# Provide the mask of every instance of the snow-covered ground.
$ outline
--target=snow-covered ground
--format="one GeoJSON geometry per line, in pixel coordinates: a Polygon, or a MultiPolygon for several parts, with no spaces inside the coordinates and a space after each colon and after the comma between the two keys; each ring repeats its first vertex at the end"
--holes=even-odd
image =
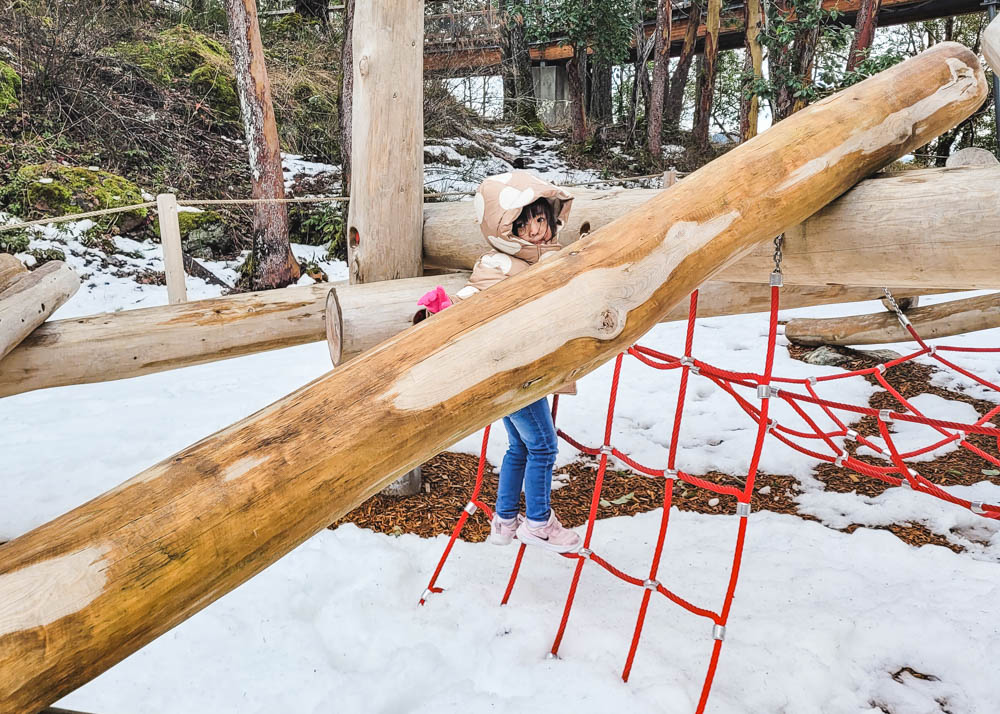
{"type": "MultiPolygon", "coordinates": [[[[92,712],[430,712],[531,711],[574,712],[689,712],[695,709],[712,643],[711,624],[655,598],[629,684],[619,680],[641,593],[591,566],[586,567],[559,659],[546,659],[570,579],[570,562],[531,551],[509,606],[498,606],[515,550],[458,542],[440,582],[446,592],[416,606],[447,539],[388,536],[346,526],[321,532],[272,567],[58,703],[62,706],[92,712]]],[[[993,667],[1000,656],[1000,539],[996,523],[902,488],[876,498],[828,492],[810,474],[815,463],[769,439],[760,467],[767,472],[794,475],[802,485],[799,507],[819,521],[763,512],[751,514],[742,574],[710,703],[712,712],[890,712],[897,714],[996,712],[1000,689],[993,667]],[[911,547],[884,531],[861,527],[849,535],[835,528],[911,521],[968,548],[962,555],[937,546],[911,547]]],[[[0,540],[13,538],[96,496],[193,442],[253,412],[329,370],[327,346],[314,344],[127,380],[30,392],[0,400],[0,452],[3,456],[0,540]]],[[[661,575],[664,584],[694,602],[716,610],[722,603],[738,518],[674,512],[661,575]]],[[[745,473],[754,434],[753,425],[725,394],[701,378],[691,384],[677,464],[687,472],[745,473]]],[[[623,374],[613,442],[643,462],[663,467],[678,375],[652,371],[629,359],[623,374]]],[[[70,237],[41,236],[32,247],[68,242],[70,263],[89,278],[56,318],[166,303],[165,288],[113,277],[70,228],[70,237]]],[[[699,358],[731,369],[758,370],[763,361],[767,323],[764,315],[700,319],[694,349],[699,358]]],[[[655,512],[598,522],[593,549],[629,573],[646,571],[661,513],[655,512]]],[[[579,382],[579,396],[562,400],[559,423],[583,442],[599,445],[611,370],[607,364],[579,382]]],[[[860,378],[820,387],[839,401],[865,404],[874,389],[860,378]]],[[[677,354],[683,343],[682,324],[655,327],[642,343],[677,354]]],[[[779,347],[774,373],[794,377],[838,372],[793,360],[779,347]]],[[[948,418],[972,419],[966,405],[927,395],[916,403],[948,418]]],[[[990,380],[1000,379],[996,355],[969,354],[956,358],[990,380]]],[[[783,312],[817,316],[879,310],[878,302],[783,312]]],[[[950,344],[1000,346],[1000,329],[947,339],[950,344]]],[[[987,502],[1000,502],[1000,487],[984,482],[955,492],[987,502]]],[[[155,245],[127,245],[150,270],[163,270],[155,245]]],[[[940,383],[997,401],[961,377],[947,376],[940,383]]],[[[495,429],[487,456],[497,465],[505,447],[503,429],[495,429]]],[[[214,296],[219,289],[190,278],[190,298],[214,296]]],[[[454,449],[478,454],[480,434],[459,441],[454,449]]],[[[324,248],[295,246],[296,255],[323,259],[324,248]]],[[[346,276],[346,265],[324,263],[331,280],[346,276]]],[[[779,403],[778,420],[795,425],[793,413],[779,403]]],[[[233,266],[207,262],[224,279],[233,266]]],[[[578,456],[563,444],[560,463],[578,456]]]]}

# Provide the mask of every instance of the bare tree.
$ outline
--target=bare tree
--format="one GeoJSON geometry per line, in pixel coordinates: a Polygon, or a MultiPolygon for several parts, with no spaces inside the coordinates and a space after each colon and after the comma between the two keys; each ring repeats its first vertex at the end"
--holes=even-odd
{"type": "Polygon", "coordinates": [[[342,82],[339,106],[341,161],[342,166],[341,177],[343,195],[349,195],[351,182],[352,123],[353,89],[353,24],[355,0],[344,0],[343,23],[343,32],[341,52],[342,82]]]}
{"type": "Polygon", "coordinates": [[[530,58],[525,32],[525,19],[510,0],[504,0],[501,31],[503,52],[502,65],[504,96],[503,117],[523,125],[536,125],[538,121],[530,58]]]}
{"type": "Polygon", "coordinates": [[[670,40],[672,21],[672,5],[670,0],[657,0],[656,27],[654,33],[655,40],[654,61],[650,100],[647,110],[647,149],[656,162],[660,160],[662,148],[662,123],[669,68],[670,50],[670,40]]]}
{"type": "Polygon", "coordinates": [[[760,38],[764,14],[763,0],[745,0],[745,20],[746,26],[744,68],[744,80],[741,84],[740,111],[740,137],[743,142],[757,135],[760,97],[752,91],[752,83],[760,80],[763,76],[762,49],[760,38]]]}
{"type": "Polygon", "coordinates": [[[690,67],[694,55],[697,37],[697,33],[701,20],[702,11],[706,0],[692,0],[688,10],[688,17],[684,40],[678,63],[670,82],[665,111],[665,119],[668,126],[676,127],[678,125],[683,104],[684,91],[687,84],[690,67]]]}
{"type": "Polygon", "coordinates": [[[709,141],[709,125],[712,111],[718,55],[719,50],[718,43],[720,24],[722,0],[709,0],[702,60],[703,71],[699,74],[699,90],[693,130],[694,139],[700,147],[707,148],[709,141]]]}
{"type": "MultiPolygon", "coordinates": [[[[284,199],[284,185],[277,129],[259,29],[255,0],[226,0],[226,6],[236,81],[250,163],[253,199],[284,199]]],[[[246,265],[246,281],[251,289],[267,289],[287,286],[300,278],[300,269],[289,245],[287,207],[281,202],[255,203],[251,254],[246,265]]]]}
{"type": "Polygon", "coordinates": [[[877,22],[877,18],[882,0],[861,0],[861,4],[857,13],[855,31],[847,61],[847,71],[852,71],[865,59],[872,42],[877,22]]]}

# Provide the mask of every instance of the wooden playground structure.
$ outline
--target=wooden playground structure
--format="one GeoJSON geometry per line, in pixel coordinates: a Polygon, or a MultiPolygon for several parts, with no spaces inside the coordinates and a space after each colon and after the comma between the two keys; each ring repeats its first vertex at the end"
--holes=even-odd
{"type": "MultiPolygon", "coordinates": [[[[420,276],[424,269],[464,271],[478,255],[479,238],[467,203],[423,205],[419,102],[405,112],[393,101],[419,81],[420,62],[397,53],[412,29],[355,39],[355,145],[349,259],[354,284],[293,288],[40,324],[78,285],[60,264],[28,274],[5,257],[0,263],[0,396],[53,386],[117,379],[328,338],[335,369],[291,395],[171,456],[88,503],[0,547],[0,711],[36,712],[96,676],[248,579],[409,470],[476,430],[590,372],[632,345],[657,322],[683,317],[682,301],[700,286],[706,315],[766,310],[772,239],[784,232],[785,307],[877,298],[888,275],[901,296],[973,288],[1000,289],[1000,169],[971,167],[871,178],[877,171],[958,124],[979,108],[989,93],[979,57],[963,46],[946,42],[795,114],[663,191],[580,192],[565,238],[570,244],[559,256],[415,326],[407,326],[415,298],[430,286],[463,282],[463,272],[420,276]],[[379,150],[389,136],[400,139],[392,152],[379,150]]],[[[997,301],[990,299],[961,307],[963,318],[933,313],[943,332],[997,326],[997,301]]],[[[1000,19],[984,36],[985,55],[1000,70],[1000,19]]]]}

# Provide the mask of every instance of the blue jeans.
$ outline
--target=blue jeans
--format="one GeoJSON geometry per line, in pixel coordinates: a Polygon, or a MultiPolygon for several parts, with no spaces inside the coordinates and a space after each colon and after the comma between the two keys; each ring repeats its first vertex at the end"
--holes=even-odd
{"type": "Polygon", "coordinates": [[[523,483],[527,518],[534,521],[547,521],[550,514],[550,499],[552,472],[558,449],[557,436],[547,399],[543,398],[503,418],[503,422],[509,436],[509,447],[503,459],[500,471],[496,507],[497,514],[504,519],[516,518],[523,483]]]}

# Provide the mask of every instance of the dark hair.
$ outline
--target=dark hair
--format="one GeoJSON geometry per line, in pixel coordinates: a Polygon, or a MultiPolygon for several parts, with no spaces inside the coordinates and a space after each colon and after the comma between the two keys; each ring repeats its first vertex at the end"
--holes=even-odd
{"type": "Polygon", "coordinates": [[[531,219],[543,214],[550,229],[554,235],[557,228],[552,205],[546,198],[540,198],[523,208],[519,216],[514,220],[512,228],[514,236],[519,234],[524,225],[531,219]]]}

